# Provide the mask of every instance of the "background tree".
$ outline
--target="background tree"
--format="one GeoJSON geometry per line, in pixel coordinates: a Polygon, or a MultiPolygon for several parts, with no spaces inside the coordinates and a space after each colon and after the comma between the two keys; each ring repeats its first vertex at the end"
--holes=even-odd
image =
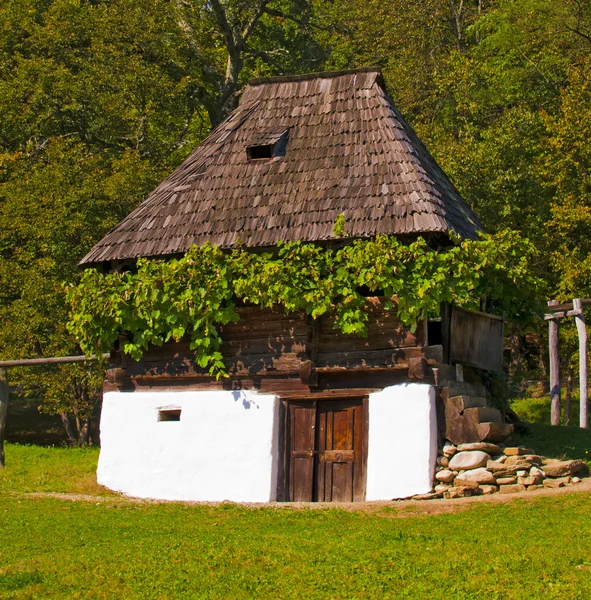
{"type": "MultiPolygon", "coordinates": [[[[491,232],[511,226],[533,241],[538,250],[534,271],[545,280],[544,296],[562,299],[591,295],[591,227],[590,168],[591,98],[589,90],[591,35],[591,5],[583,0],[424,0],[410,3],[399,0],[144,0],[5,0],[0,6],[0,304],[0,358],[77,353],[76,342],[66,333],[63,285],[80,277],[75,265],[88,249],[126,214],[234,108],[249,77],[376,65],[382,68],[394,100],[491,232]]],[[[71,367],[62,377],[73,384],[57,395],[69,401],[59,404],[48,398],[57,384],[42,385],[50,379],[24,371],[14,380],[31,393],[42,394],[47,409],[72,415],[92,397],[93,385],[84,372],[71,367]]],[[[515,364],[523,364],[524,329],[518,323],[513,330],[515,364]]]]}
{"type": "MultiPolygon", "coordinates": [[[[311,36],[306,2],[197,2],[146,0],[85,1],[57,0],[7,0],[0,8],[0,149],[0,358],[65,355],[80,352],[75,340],[67,334],[63,285],[78,279],[77,260],[128,212],[236,105],[239,91],[251,75],[314,69],[322,58],[311,36]]],[[[87,442],[101,374],[79,367],[60,368],[59,373],[29,369],[11,372],[11,382],[25,393],[43,397],[42,409],[61,414],[71,441],[87,442]]]]}

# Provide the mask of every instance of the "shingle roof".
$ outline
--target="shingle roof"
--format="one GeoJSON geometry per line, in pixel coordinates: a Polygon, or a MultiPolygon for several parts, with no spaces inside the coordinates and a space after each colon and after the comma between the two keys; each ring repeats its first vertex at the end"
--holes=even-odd
{"type": "Polygon", "coordinates": [[[141,204],[85,256],[80,264],[132,258],[184,253],[192,245],[208,242],[226,247],[240,243],[250,247],[271,246],[282,240],[320,241],[334,238],[333,227],[339,213],[345,216],[345,237],[368,237],[378,234],[410,234],[453,231],[473,239],[483,226],[387,96],[379,70],[356,71],[252,80],[245,90],[239,107],[141,204]],[[267,160],[249,160],[246,148],[276,141],[287,134],[286,154],[267,160]]]}

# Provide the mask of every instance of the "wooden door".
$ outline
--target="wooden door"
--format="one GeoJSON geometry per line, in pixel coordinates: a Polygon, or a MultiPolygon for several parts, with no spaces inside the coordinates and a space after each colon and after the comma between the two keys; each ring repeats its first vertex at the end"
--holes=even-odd
{"type": "Polygon", "coordinates": [[[289,437],[287,446],[288,452],[288,478],[289,500],[295,502],[310,502],[314,500],[315,443],[316,413],[316,402],[302,402],[290,401],[288,405],[288,429],[289,437]]]}
{"type": "Polygon", "coordinates": [[[336,502],[362,501],[365,497],[364,465],[365,461],[363,414],[363,399],[348,399],[336,401],[326,401],[319,403],[317,414],[317,463],[317,501],[336,502]]]}
{"type": "Polygon", "coordinates": [[[363,397],[353,399],[331,400],[315,402],[288,402],[286,430],[288,434],[286,447],[287,453],[286,460],[288,488],[288,500],[293,501],[311,501],[342,502],[363,501],[365,497],[366,429],[366,420],[363,397]]]}

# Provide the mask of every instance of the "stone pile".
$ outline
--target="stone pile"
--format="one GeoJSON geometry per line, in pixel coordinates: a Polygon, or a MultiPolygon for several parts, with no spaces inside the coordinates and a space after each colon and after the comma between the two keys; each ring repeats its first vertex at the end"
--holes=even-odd
{"type": "Polygon", "coordinates": [[[431,498],[455,498],[494,493],[509,493],[546,488],[552,488],[579,483],[581,478],[589,474],[586,464],[579,460],[570,460],[564,461],[545,458],[522,446],[508,446],[483,442],[456,445],[446,442],[438,458],[433,492],[423,496],[431,498]]]}

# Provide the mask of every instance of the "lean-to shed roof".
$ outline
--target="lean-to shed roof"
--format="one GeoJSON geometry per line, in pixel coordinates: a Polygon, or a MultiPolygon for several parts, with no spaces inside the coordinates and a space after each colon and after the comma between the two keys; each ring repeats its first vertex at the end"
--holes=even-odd
{"type": "Polygon", "coordinates": [[[238,243],[251,247],[271,246],[282,240],[322,241],[334,238],[333,227],[339,213],[345,215],[345,237],[367,237],[379,234],[416,234],[454,231],[472,239],[483,226],[387,96],[379,70],[362,70],[353,72],[329,73],[253,80],[245,90],[239,107],[140,205],[85,256],[80,264],[183,253],[194,244],[210,243],[230,247],[238,243]],[[272,158],[252,158],[252,146],[275,145],[280,151],[272,158]]]}

